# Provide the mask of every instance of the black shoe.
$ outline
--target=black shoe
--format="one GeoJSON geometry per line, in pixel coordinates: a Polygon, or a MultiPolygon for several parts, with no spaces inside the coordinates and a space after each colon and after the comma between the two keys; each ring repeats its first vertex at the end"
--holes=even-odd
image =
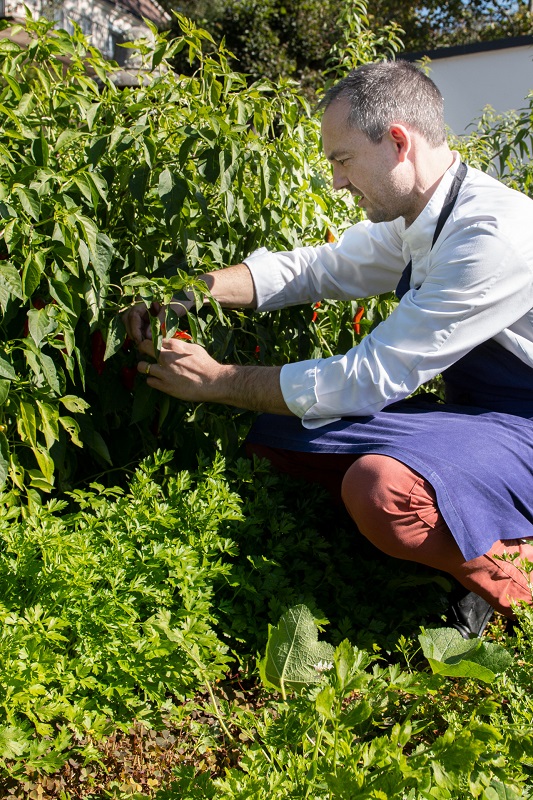
{"type": "Polygon", "coordinates": [[[459,631],[463,638],[468,639],[481,636],[494,611],[491,605],[474,592],[469,592],[465,595],[463,589],[463,595],[452,601],[447,611],[446,620],[449,626],[454,628],[459,631]]]}

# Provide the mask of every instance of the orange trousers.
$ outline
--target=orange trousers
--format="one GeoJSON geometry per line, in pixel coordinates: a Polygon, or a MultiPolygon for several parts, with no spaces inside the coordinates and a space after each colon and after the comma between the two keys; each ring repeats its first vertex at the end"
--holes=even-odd
{"type": "Polygon", "coordinates": [[[402,463],[388,456],[372,454],[362,456],[330,453],[304,453],[248,444],[248,452],[269,459],[278,470],[322,485],[330,491],[336,501],[342,501],[359,531],[379,549],[391,556],[420,563],[448,573],[467,589],[481,596],[497,610],[508,617],[514,617],[512,602],[532,602],[532,590],[527,577],[514,563],[494,558],[505,553],[516,554],[521,558],[533,561],[533,540],[516,540],[496,541],[488,552],[477,558],[466,561],[439,511],[434,490],[430,483],[417,473],[402,463]]]}

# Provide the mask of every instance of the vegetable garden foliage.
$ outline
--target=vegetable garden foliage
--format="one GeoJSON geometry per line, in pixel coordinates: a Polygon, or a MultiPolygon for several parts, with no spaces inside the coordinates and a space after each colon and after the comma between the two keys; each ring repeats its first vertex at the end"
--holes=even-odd
{"type": "MultiPolygon", "coordinates": [[[[43,21],[26,21],[31,44],[25,49],[5,38],[0,41],[1,92],[0,167],[0,307],[3,344],[0,353],[0,479],[37,501],[37,491],[49,492],[55,484],[67,488],[81,476],[131,463],[163,442],[182,453],[184,466],[194,465],[196,451],[222,446],[235,449],[245,426],[241,413],[188,406],[154,394],[135,373],[136,357],[127,343],[118,312],[139,296],[148,305],[192,287],[202,303],[197,274],[238,261],[259,246],[281,249],[323,241],[328,230],[334,235],[357,216],[351,201],[332,196],[328,166],[320,154],[319,124],[292,81],[246,83],[243,76],[230,70],[223,45],[209,56],[202,55],[202,42],[210,37],[180,16],[181,37],[137,43],[148,69],[137,88],[118,90],[113,83],[113,68],[77,31],[71,36],[43,21]],[[168,69],[167,60],[183,49],[202,64],[194,76],[180,76],[168,69]]],[[[358,304],[332,304],[320,310],[319,325],[309,325],[314,309],[293,309],[268,317],[223,313],[214,301],[201,314],[188,316],[192,337],[209,348],[216,358],[277,363],[350,347],[359,336],[351,324],[358,304]]],[[[360,332],[385,315],[391,304],[372,302],[360,332]]],[[[169,336],[176,330],[177,319],[166,319],[169,336]]]]}
{"type": "MultiPolygon", "coordinates": [[[[173,786],[160,789],[114,785],[101,796],[194,800],[202,798],[367,798],[512,800],[533,795],[533,731],[532,726],[533,610],[522,610],[515,638],[504,640],[513,659],[479,643],[465,649],[448,634],[425,632],[417,644],[417,628],[447,586],[446,578],[417,566],[390,563],[352,533],[316,490],[272,475],[265,466],[233,459],[249,417],[203,406],[195,408],[152,394],[135,374],[135,355],[125,338],[118,311],[139,296],[148,305],[191,287],[203,303],[199,273],[241,259],[258,245],[276,249],[323,241],[328,230],[335,236],[357,215],[352,206],[329,193],[329,169],[319,154],[319,126],[292,82],[248,84],[228,67],[225,47],[202,56],[206,33],[180,17],[181,37],[137,43],[150,71],[136,89],[117,90],[112,80],[113,69],[83,38],[28,19],[29,49],[0,39],[0,206],[1,226],[0,477],[5,484],[0,525],[0,786],[18,790],[31,777],[36,796],[43,796],[43,776],[59,774],[73,753],[87,765],[103,762],[99,742],[110,732],[133,725],[191,727],[191,718],[205,712],[218,726],[195,724],[188,762],[177,767],[173,786]],[[306,604],[307,655],[319,658],[301,692],[293,695],[290,677],[272,647],[286,648],[279,617],[306,604]],[[216,687],[236,663],[249,680],[257,657],[265,653],[264,678],[282,677],[282,697],[265,691],[258,708],[227,702],[216,687]],[[190,765],[201,749],[231,746],[235,763],[210,775],[190,765]],[[85,476],[133,464],[151,451],[122,489],[85,476]],[[201,64],[193,77],[175,75],[166,64],[181,49],[201,64]],[[327,646],[318,642],[315,619],[331,619],[327,646]],[[214,453],[222,447],[230,457],[231,470],[214,453]],[[278,634],[267,643],[268,622],[278,624],[278,634]],[[177,449],[174,456],[157,449],[162,441],[177,449]],[[41,499],[58,487],[62,498],[41,499]]],[[[348,303],[323,303],[264,316],[222,311],[213,300],[186,321],[190,334],[220,359],[273,363],[346,350],[392,310],[389,296],[348,303]]],[[[484,118],[479,131],[458,143],[464,157],[483,168],[500,168],[505,179],[529,192],[531,174],[519,157],[531,153],[530,108],[513,120],[484,118]]],[[[169,315],[165,324],[171,334],[178,322],[169,315]]]]}
{"type": "Polygon", "coordinates": [[[110,797],[167,800],[298,798],[403,798],[407,800],[515,800],[532,796],[533,736],[530,678],[533,667],[533,611],[521,611],[522,626],[507,648],[482,642],[454,642],[449,631],[426,630],[422,655],[414,637],[409,641],[399,631],[411,631],[435,601],[436,575],[416,566],[376,564],[354,532],[340,529],[313,488],[298,487],[302,506],[294,503],[296,484],[269,472],[267,465],[241,460],[229,468],[219,456],[193,473],[174,470],[171,453],[160,452],[142,462],[126,490],[95,485],[71,493],[68,504],[53,499],[30,511],[14,508],[0,521],[0,787],[31,797],[74,763],[96,770],[102,759],[101,741],[117,729],[127,732],[135,721],[156,730],[166,727],[183,735],[182,757],[174,770],[140,792],[124,776],[103,793],[93,794],[88,784],[62,796],[110,797]],[[223,696],[218,687],[236,660],[246,681],[255,650],[266,655],[261,669],[268,686],[256,705],[223,696]],[[233,764],[210,775],[194,765],[204,752],[232,748],[233,764]],[[369,575],[379,589],[380,603],[365,611],[369,575]],[[267,620],[280,618],[270,604],[273,596],[285,611],[266,642],[267,620]],[[329,613],[340,602],[341,608],[326,628],[316,602],[329,613]],[[245,547],[253,524],[257,527],[255,550],[245,547]],[[366,635],[365,648],[350,643],[358,633],[366,635]],[[355,632],[341,616],[347,606],[355,632]],[[318,558],[321,569],[307,569],[318,558]]]}

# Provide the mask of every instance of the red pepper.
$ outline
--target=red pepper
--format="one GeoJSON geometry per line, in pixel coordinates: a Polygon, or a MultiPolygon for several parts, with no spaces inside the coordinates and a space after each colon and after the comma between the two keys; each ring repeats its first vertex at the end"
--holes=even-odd
{"type": "Polygon", "coordinates": [[[353,329],[356,334],[360,334],[361,330],[360,321],[364,314],[365,308],[362,306],[358,306],[356,313],[353,319],[353,329]]]}
{"type": "Polygon", "coordinates": [[[133,340],[127,335],[122,345],[122,350],[126,352],[126,353],[130,352],[133,346],[133,340]]]}
{"type": "Polygon", "coordinates": [[[254,352],[254,356],[258,361],[260,358],[260,346],[258,345],[256,345],[254,352]]]}
{"type": "Polygon", "coordinates": [[[106,344],[101,331],[97,330],[92,334],[91,341],[91,358],[92,364],[98,375],[103,373],[105,365],[104,359],[106,344]]]}
{"type": "MultiPolygon", "coordinates": [[[[318,314],[316,310],[313,313],[311,320],[312,324],[316,322],[318,318],[318,314]]],[[[314,309],[316,309],[320,308],[321,304],[321,302],[318,302],[314,304],[314,309]]]]}
{"type": "Polygon", "coordinates": [[[123,366],[120,375],[122,384],[127,390],[132,391],[134,388],[136,379],[138,372],[137,367],[131,367],[123,366]]]}
{"type": "MultiPolygon", "coordinates": [[[[178,330],[173,334],[172,338],[190,341],[192,341],[192,336],[187,332],[182,330],[178,330]]],[[[166,326],[164,322],[161,325],[161,331],[164,338],[166,335],[166,326]]]]}

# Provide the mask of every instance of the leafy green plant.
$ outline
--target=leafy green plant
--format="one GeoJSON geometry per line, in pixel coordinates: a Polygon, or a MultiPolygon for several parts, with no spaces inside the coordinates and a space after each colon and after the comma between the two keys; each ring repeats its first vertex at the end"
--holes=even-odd
{"type": "MultiPolygon", "coordinates": [[[[120,466],[155,448],[162,438],[184,451],[213,428],[213,437],[227,443],[229,426],[211,412],[154,397],[141,380],[135,381],[135,356],[125,339],[118,312],[136,299],[162,300],[186,287],[200,289],[194,275],[241,259],[261,244],[280,250],[305,242],[322,241],[328,228],[337,229],[332,218],[345,204],[327,192],[327,167],[319,155],[319,125],[294,85],[284,79],[277,85],[263,81],[248,87],[243,76],[230,70],[222,45],[210,56],[202,56],[202,44],[208,35],[180,17],[181,36],[172,41],[136,42],[149,72],[136,88],[118,90],[113,83],[114,67],[89,45],[77,28],[72,37],[45,22],[26,20],[30,43],[27,50],[4,38],[0,43],[1,104],[2,108],[0,190],[1,242],[0,303],[4,344],[0,357],[0,479],[7,480],[18,490],[50,491],[58,476],[66,488],[88,458],[84,471],[120,466]],[[201,64],[192,77],[176,75],[167,66],[174,53],[184,49],[201,64]],[[133,424],[136,435],[124,433],[133,424]]],[[[259,337],[253,322],[227,320],[215,304],[202,315],[188,319],[192,336],[220,357],[254,361],[259,337]]],[[[295,311],[286,329],[293,343],[306,323],[295,311]]],[[[177,321],[166,320],[169,332],[177,321]]],[[[261,358],[270,358],[264,346],[261,358]]]]}
{"type": "Polygon", "coordinates": [[[496,675],[506,670],[513,661],[513,657],[505,648],[498,644],[485,641],[479,637],[465,640],[458,631],[452,628],[440,628],[426,631],[418,636],[424,654],[427,658],[434,673],[454,677],[469,677],[490,683],[494,681],[496,675]]]}
{"type": "Polygon", "coordinates": [[[466,798],[530,797],[528,767],[533,751],[532,733],[511,728],[499,704],[475,683],[463,680],[455,692],[449,678],[425,672],[403,672],[395,665],[379,666],[377,657],[353,647],[346,639],[335,649],[317,641],[318,629],[309,610],[299,606],[287,611],[270,635],[262,671],[283,693],[282,700],[272,697],[262,715],[234,707],[232,722],[247,743],[237,768],[230,768],[210,785],[188,783],[191,774],[185,769],[171,791],[160,793],[159,798],[205,798],[215,796],[227,800],[245,797],[314,798],[321,800],[399,797],[408,800],[466,798]],[[309,670],[309,663],[324,655],[328,658],[309,670]],[[289,695],[289,687],[298,691],[289,695]]]}
{"type": "Polygon", "coordinates": [[[159,453],[139,466],[127,492],[94,484],[90,489],[73,491],[71,509],[65,502],[51,501],[27,515],[5,506],[0,527],[0,764],[16,775],[27,769],[55,771],[61,759],[65,760],[76,736],[101,736],[118,726],[127,731],[135,718],[149,725],[161,725],[161,715],[172,715],[175,703],[225,674],[230,659],[227,646],[214,631],[215,587],[229,574],[234,545],[227,533],[230,523],[241,518],[240,501],[224,479],[222,458],[195,476],[169,468],[170,453],[159,453]],[[32,731],[40,736],[36,743],[32,731]]]}

